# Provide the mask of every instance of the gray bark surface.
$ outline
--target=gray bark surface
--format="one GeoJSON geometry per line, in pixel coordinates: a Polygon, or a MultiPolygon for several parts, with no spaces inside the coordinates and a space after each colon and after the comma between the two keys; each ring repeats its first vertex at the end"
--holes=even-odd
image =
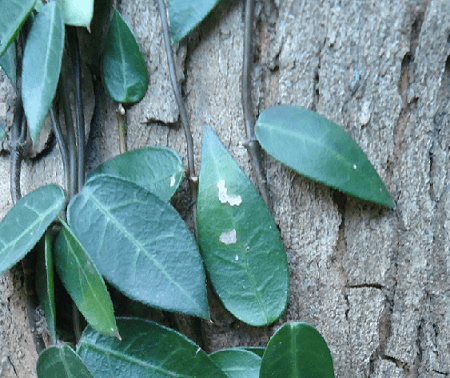
{"type": "MultiPolygon", "coordinates": [[[[211,322],[202,324],[209,351],[239,345],[265,345],[273,332],[285,321],[307,321],[319,329],[330,347],[337,377],[450,377],[450,191],[448,187],[450,119],[450,2],[446,0],[342,0],[265,0],[257,2],[257,21],[255,27],[255,61],[253,76],[255,114],[275,104],[296,104],[316,111],[342,126],[359,144],[386,184],[396,204],[396,209],[391,211],[342,194],[302,177],[265,155],[264,160],[274,216],[287,251],[290,268],[291,288],[289,305],[282,319],[270,327],[258,328],[246,326],[227,313],[211,292],[211,322]]],[[[244,171],[254,179],[244,144],[245,136],[241,102],[241,75],[243,32],[243,5],[241,1],[225,1],[178,47],[177,58],[179,79],[182,86],[194,139],[197,173],[200,166],[201,133],[204,123],[210,124],[244,171]]],[[[139,39],[148,64],[150,83],[145,99],[128,111],[128,149],[158,145],[174,148],[187,164],[184,133],[177,127],[179,115],[169,81],[156,1],[124,1],[119,8],[139,39]]],[[[36,358],[24,307],[20,281],[10,272],[0,278],[0,377],[31,377],[36,358]]],[[[22,186],[25,193],[45,183],[64,183],[58,148],[53,148],[42,159],[24,162],[22,172],[22,186]]],[[[114,103],[104,99],[99,129],[95,141],[97,156],[89,168],[119,153],[114,103]]],[[[0,217],[12,207],[9,191],[9,155],[0,155],[0,217]]],[[[10,125],[14,91],[1,72],[0,123],[10,125]]]]}

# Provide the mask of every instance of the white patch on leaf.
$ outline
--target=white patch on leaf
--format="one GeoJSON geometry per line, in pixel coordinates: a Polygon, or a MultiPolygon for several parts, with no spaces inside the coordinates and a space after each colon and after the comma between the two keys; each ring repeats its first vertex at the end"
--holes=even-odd
{"type": "Polygon", "coordinates": [[[242,203],[242,199],[240,195],[228,195],[227,193],[227,189],[225,185],[225,180],[220,180],[216,185],[216,186],[218,190],[218,197],[220,202],[223,203],[227,203],[232,206],[238,206],[242,203]]]}
{"type": "Polygon", "coordinates": [[[173,187],[175,184],[175,176],[173,176],[175,175],[171,176],[170,181],[170,187],[173,187]]]}
{"type": "Polygon", "coordinates": [[[230,231],[227,231],[222,233],[219,238],[219,241],[227,245],[231,244],[235,244],[237,241],[237,236],[235,228],[230,231]]]}

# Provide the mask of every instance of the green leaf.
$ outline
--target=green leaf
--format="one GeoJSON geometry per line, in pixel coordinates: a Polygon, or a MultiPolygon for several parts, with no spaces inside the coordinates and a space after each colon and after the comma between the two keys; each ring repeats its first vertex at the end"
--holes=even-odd
{"type": "Polygon", "coordinates": [[[118,333],[115,319],[113,306],[105,284],[90,257],[70,230],[65,222],[61,220],[62,226],[55,244],[55,262],[58,274],[64,286],[69,294],[88,323],[100,333],[107,335],[120,337],[118,333]]]}
{"type": "Polygon", "coordinates": [[[164,201],[169,201],[177,189],[183,176],[184,171],[181,159],[177,153],[172,149],[161,147],[149,147],[130,151],[115,157],[97,167],[90,177],[100,174],[106,174],[112,176],[119,177],[131,181],[156,195],[164,201]]]}
{"type": "Polygon", "coordinates": [[[92,19],[94,10],[94,0],[59,0],[62,9],[64,22],[66,24],[76,26],[84,26],[88,28],[88,30],[92,19]]]}
{"type": "Polygon", "coordinates": [[[0,60],[0,65],[6,74],[10,81],[11,85],[13,85],[16,89],[16,53],[15,42],[14,42],[9,45],[9,46],[5,52],[1,57],[0,60]]]}
{"type": "Polygon", "coordinates": [[[77,352],[91,370],[96,378],[124,377],[155,378],[159,377],[208,378],[223,378],[227,377],[211,360],[203,350],[183,335],[172,330],[146,320],[125,318],[126,319],[118,319],[118,325],[123,341],[119,342],[118,340],[100,335],[90,327],[86,328],[78,345],[77,352]]]}
{"type": "Polygon", "coordinates": [[[138,43],[132,31],[126,22],[117,10],[114,10],[114,14],[110,24],[105,43],[105,49],[102,63],[103,77],[106,89],[111,98],[117,102],[124,103],[134,103],[140,101],[146,93],[148,82],[148,74],[145,59],[141,51],[138,43]]]}
{"type": "Polygon", "coordinates": [[[199,181],[198,205],[197,210],[199,243],[202,255],[214,288],[226,308],[239,319],[251,325],[260,326],[272,323],[280,317],[285,309],[288,297],[289,276],[287,258],[276,226],[267,207],[252,184],[226,150],[210,127],[206,126],[203,131],[202,160],[199,181]]]}
{"type": "Polygon", "coordinates": [[[355,141],[339,126],[314,112],[296,106],[284,105],[270,108],[261,113],[256,124],[256,136],[263,148],[272,156],[298,173],[348,194],[391,208],[395,206],[385,186],[372,165],[355,141]]]}
{"type": "Polygon", "coordinates": [[[39,356],[36,369],[37,371],[38,378],[61,378],[65,377],[70,378],[70,377],[83,378],[93,378],[93,376],[80,357],[67,345],[54,345],[43,351],[39,356]]]}
{"type": "Polygon", "coordinates": [[[19,32],[23,24],[33,9],[36,0],[1,0],[0,25],[0,55],[1,57],[8,47],[14,40],[16,36],[19,32]]]}
{"type": "Polygon", "coordinates": [[[261,363],[261,357],[260,357],[253,353],[239,348],[231,349],[220,350],[210,354],[210,357],[215,364],[230,378],[259,378],[259,375],[261,363]]]}
{"type": "Polygon", "coordinates": [[[169,0],[169,11],[171,34],[172,42],[177,43],[193,30],[211,11],[219,2],[219,0],[169,0]]]}
{"type": "Polygon", "coordinates": [[[48,326],[50,336],[52,343],[56,343],[57,339],[56,338],[55,303],[54,284],[54,273],[52,251],[52,245],[53,239],[51,233],[47,230],[43,238],[39,243],[39,245],[36,268],[36,287],[39,300],[43,307],[46,321],[48,326]]]}
{"type": "Polygon", "coordinates": [[[6,133],[5,132],[4,127],[0,126],[0,140],[1,140],[5,137],[6,133]]]}
{"type": "Polygon", "coordinates": [[[60,72],[64,41],[64,26],[61,9],[58,2],[54,1],[46,4],[41,10],[35,18],[26,43],[23,60],[22,87],[23,106],[27,119],[32,141],[35,142],[38,136],[44,119],[47,113],[55,94],[60,72]]]}
{"type": "Polygon", "coordinates": [[[195,242],[187,227],[173,207],[153,194],[131,182],[119,178],[107,176],[96,176],[88,181],[80,194],[73,198],[68,208],[68,222],[72,230],[91,257],[103,276],[125,294],[132,298],[155,307],[205,317],[209,316],[207,306],[205,278],[202,262],[195,242]]]}
{"type": "Polygon", "coordinates": [[[334,373],[332,357],[325,341],[318,331],[313,327],[305,323],[289,323],[285,324],[273,335],[268,344],[262,360],[260,378],[315,378],[319,377],[324,378],[334,378],[334,373]]]}
{"type": "Polygon", "coordinates": [[[239,348],[244,349],[253,353],[260,357],[262,357],[264,353],[265,349],[264,347],[241,347],[239,348]]]}
{"type": "Polygon", "coordinates": [[[7,214],[0,224],[0,274],[2,274],[25,256],[36,244],[42,236],[47,228],[51,223],[63,209],[65,204],[65,195],[63,189],[56,185],[48,185],[41,187],[22,198],[16,204],[7,214]]]}

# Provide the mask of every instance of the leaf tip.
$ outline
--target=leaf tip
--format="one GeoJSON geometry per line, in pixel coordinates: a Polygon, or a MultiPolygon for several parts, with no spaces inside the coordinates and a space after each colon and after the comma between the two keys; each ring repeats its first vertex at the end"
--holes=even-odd
{"type": "Polygon", "coordinates": [[[122,341],[123,340],[118,331],[117,329],[115,332],[115,337],[120,341],[122,341]]]}

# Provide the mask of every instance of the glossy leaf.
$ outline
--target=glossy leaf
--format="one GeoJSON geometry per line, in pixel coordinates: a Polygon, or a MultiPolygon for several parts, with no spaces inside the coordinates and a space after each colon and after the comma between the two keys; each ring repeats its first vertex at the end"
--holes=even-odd
{"type": "Polygon", "coordinates": [[[36,268],[36,289],[39,300],[42,305],[50,336],[52,343],[56,343],[57,339],[56,338],[55,303],[54,282],[54,272],[52,250],[52,245],[53,239],[51,233],[47,230],[44,236],[39,243],[39,247],[38,252],[36,268]]]}
{"type": "Polygon", "coordinates": [[[88,28],[88,30],[93,16],[94,6],[94,0],[59,0],[62,9],[64,21],[65,24],[76,26],[84,26],[88,28]]]}
{"type": "Polygon", "coordinates": [[[197,210],[199,243],[202,255],[214,288],[226,308],[239,319],[251,325],[262,326],[273,322],[280,317],[286,306],[288,296],[289,276],[286,254],[282,245],[277,228],[265,204],[252,184],[225,149],[214,132],[207,126],[203,130],[202,160],[199,181],[198,205],[197,210]]]}
{"type": "Polygon", "coordinates": [[[205,378],[228,378],[225,374],[213,363],[206,353],[191,341],[181,334],[152,322],[140,319],[118,319],[118,325],[123,341],[119,342],[118,340],[100,335],[90,327],[86,328],[78,345],[77,352],[89,367],[96,378],[125,377],[155,378],[160,377],[205,378]]]}
{"type": "Polygon", "coordinates": [[[70,230],[65,222],[61,221],[62,223],[61,229],[55,243],[55,263],[58,274],[65,288],[88,323],[99,332],[107,335],[120,337],[118,335],[113,306],[105,284],[90,257],[70,230]]]}
{"type": "Polygon", "coordinates": [[[169,0],[169,12],[172,42],[177,43],[193,30],[211,11],[219,2],[219,0],[192,0],[188,1],[184,0],[169,0]]]}
{"type": "Polygon", "coordinates": [[[263,148],[275,158],[300,174],[351,195],[391,208],[395,206],[385,186],[372,165],[355,141],[341,128],[336,124],[312,111],[295,106],[285,105],[270,108],[261,113],[256,124],[256,136],[263,148]]]}
{"type": "Polygon", "coordinates": [[[313,327],[305,323],[286,323],[273,335],[266,348],[262,361],[260,374],[260,378],[277,378],[281,377],[286,378],[334,378],[334,373],[332,357],[325,341],[318,331],[313,327]]]}
{"type": "Polygon", "coordinates": [[[262,357],[264,353],[265,349],[264,347],[241,347],[241,348],[251,352],[255,354],[260,357],[262,357]]]}
{"type": "Polygon", "coordinates": [[[38,378],[60,378],[64,377],[71,378],[69,377],[78,378],[93,378],[93,376],[80,357],[67,345],[53,345],[42,352],[39,356],[36,369],[37,371],[38,378]]]}
{"type": "Polygon", "coordinates": [[[0,61],[0,65],[1,67],[4,71],[9,79],[11,84],[15,87],[16,87],[16,51],[15,44],[14,42],[9,45],[9,46],[3,55],[1,56],[0,61]]]}
{"type": "Polygon", "coordinates": [[[114,10],[114,14],[110,24],[105,43],[105,47],[102,65],[104,82],[107,91],[113,100],[122,103],[134,103],[140,101],[146,93],[148,82],[148,74],[145,59],[141,51],[138,43],[132,31],[126,22],[117,10],[114,10]]]}
{"type": "Polygon", "coordinates": [[[92,173],[90,177],[100,174],[106,174],[112,176],[119,177],[131,181],[156,195],[164,201],[168,201],[178,188],[184,173],[182,162],[178,154],[172,149],[161,147],[149,147],[130,151],[117,156],[102,164],[92,173]]]}
{"type": "Polygon", "coordinates": [[[97,176],[88,180],[82,192],[73,199],[68,208],[68,221],[71,228],[93,260],[101,273],[110,282],[129,297],[159,308],[208,318],[205,278],[202,262],[195,242],[187,227],[173,207],[153,194],[131,182],[119,178],[107,176],[97,176]]]}
{"type": "Polygon", "coordinates": [[[1,4],[0,21],[0,55],[1,57],[8,47],[14,40],[16,36],[19,32],[23,24],[33,9],[36,0],[2,0],[1,4]]]}
{"type": "Polygon", "coordinates": [[[242,349],[236,348],[234,349],[230,349],[220,350],[210,354],[210,357],[215,364],[226,374],[228,378],[259,378],[260,367],[262,358],[253,353],[242,349]]]}
{"type": "Polygon", "coordinates": [[[23,61],[22,88],[23,106],[27,119],[32,141],[35,142],[38,136],[44,119],[47,113],[55,94],[59,77],[64,44],[64,26],[61,9],[58,2],[52,1],[43,6],[41,10],[35,18],[25,46],[23,61]]]}
{"type": "Polygon", "coordinates": [[[36,244],[42,236],[47,228],[51,223],[64,208],[65,200],[65,195],[63,189],[56,185],[48,185],[41,187],[22,198],[16,204],[7,214],[0,224],[0,274],[2,274],[25,256],[36,244]]]}

